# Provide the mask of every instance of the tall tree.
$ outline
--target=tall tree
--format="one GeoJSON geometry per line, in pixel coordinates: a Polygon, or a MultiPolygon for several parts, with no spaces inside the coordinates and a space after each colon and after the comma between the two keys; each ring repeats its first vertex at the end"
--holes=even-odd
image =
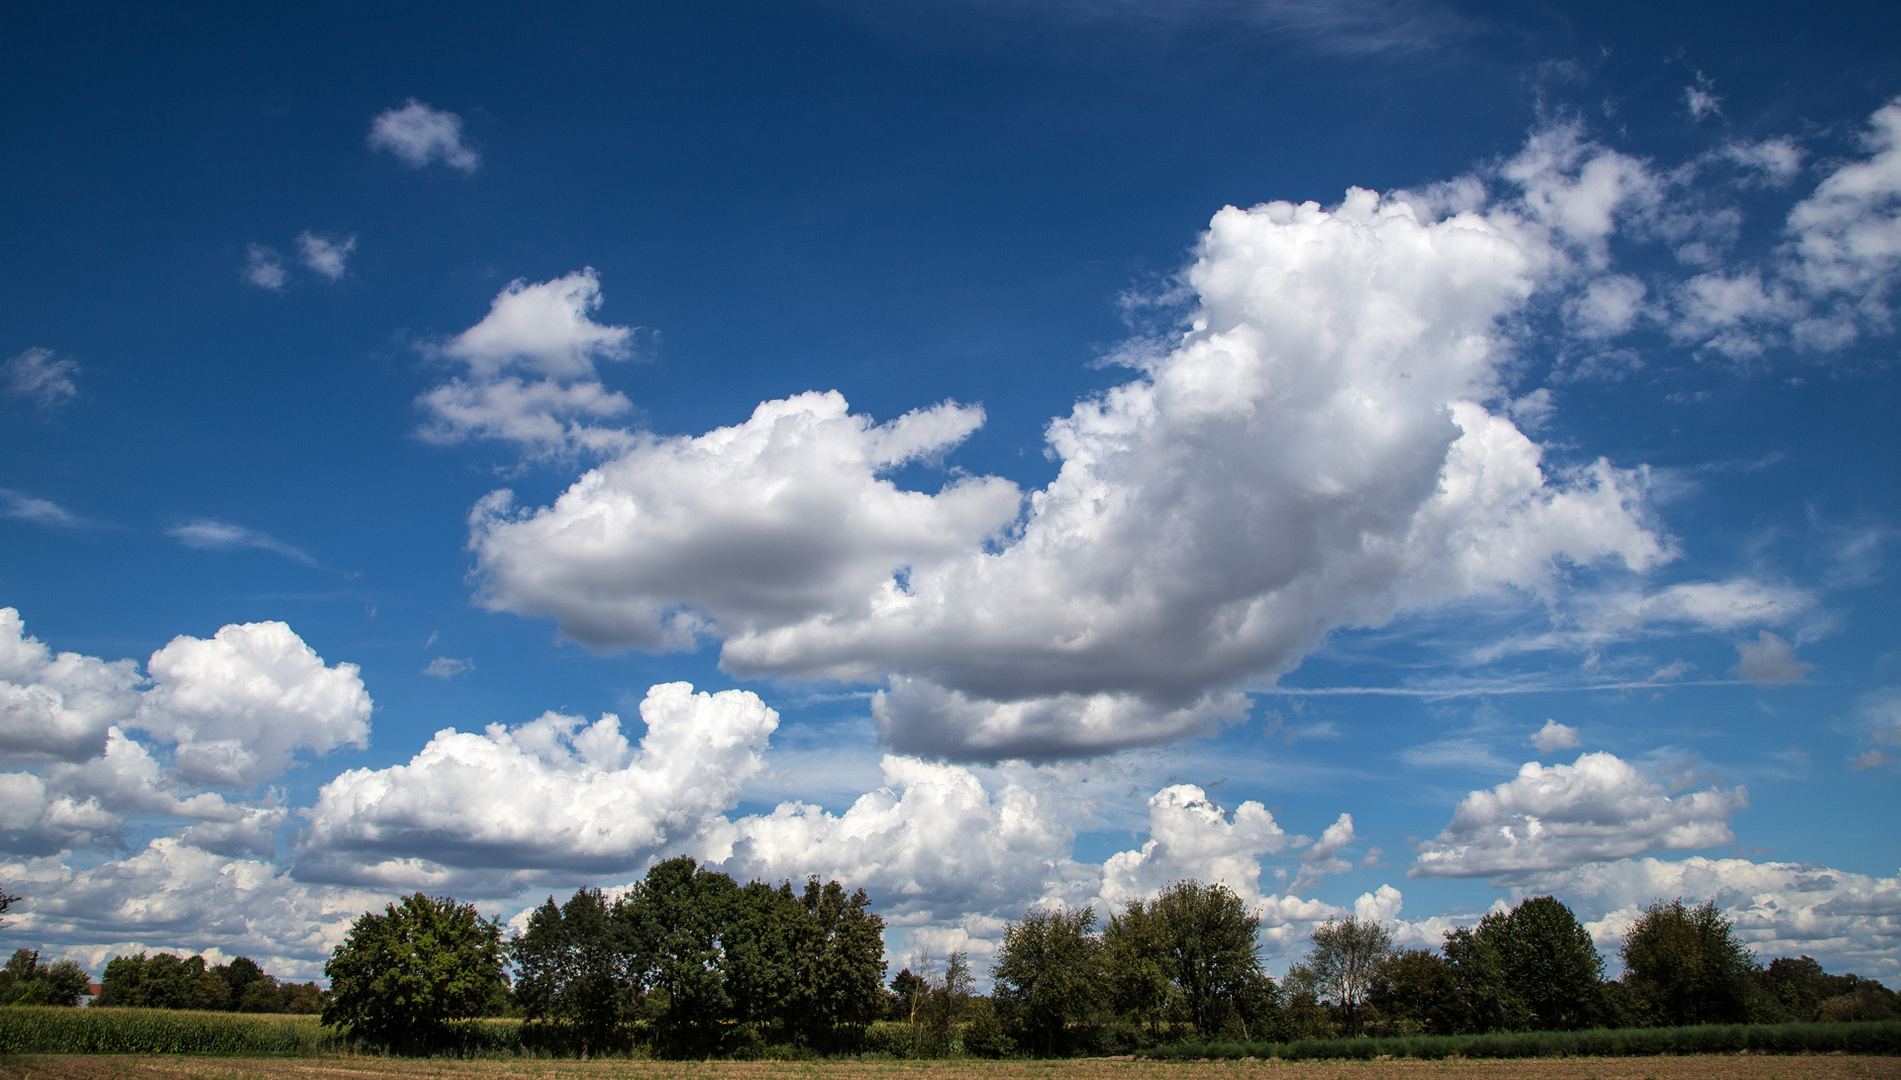
{"type": "Polygon", "coordinates": [[[882,1007],[882,980],[885,969],[882,918],[870,909],[869,895],[861,888],[848,895],[836,880],[821,885],[816,876],[808,879],[800,900],[806,929],[799,939],[803,944],[799,981],[804,988],[796,1005],[802,1043],[824,1049],[841,1050],[857,1046],[882,1007]]]}
{"type": "Polygon", "coordinates": [[[647,995],[656,1050],[664,1056],[703,1057],[718,1051],[736,1012],[723,971],[726,937],[738,891],[730,876],[700,868],[692,858],[679,857],[656,864],[615,914],[625,927],[630,951],[630,973],[647,995]]]}
{"type": "Polygon", "coordinates": [[[1123,914],[1112,918],[1104,940],[1116,969],[1113,979],[1118,1000],[1143,1002],[1153,1010],[1157,996],[1165,999],[1168,1010],[1177,1011],[1206,1039],[1234,1026],[1244,1037],[1273,1006],[1275,987],[1262,971],[1257,942],[1259,918],[1248,913],[1241,899],[1225,886],[1189,880],[1176,883],[1146,903],[1133,901],[1123,914]],[[1166,979],[1165,988],[1154,979],[1158,974],[1166,979]]]}
{"type": "Polygon", "coordinates": [[[1719,912],[1713,901],[1689,908],[1679,899],[1667,903],[1659,901],[1646,908],[1624,936],[1622,954],[1626,970],[1625,981],[1649,1023],[1669,1025],[1742,1022],[1748,1020],[1750,1000],[1757,983],[1755,957],[1735,935],[1732,922],[1719,912]]]}
{"type": "Polygon", "coordinates": [[[631,989],[627,971],[629,953],[621,940],[623,931],[599,889],[578,889],[563,907],[556,908],[552,897],[533,912],[524,933],[510,943],[508,952],[517,970],[514,998],[529,1019],[550,1021],[560,1028],[566,1040],[582,1053],[594,1054],[624,1046],[622,1024],[631,989]]]}
{"type": "Polygon", "coordinates": [[[387,906],[383,915],[369,912],[358,918],[325,967],[333,995],[322,1014],[323,1024],[344,1027],[350,1035],[389,1050],[410,1053],[425,1052],[443,1043],[450,1021],[480,1015],[505,988],[499,923],[481,917],[473,906],[417,893],[387,906]]]}
{"type": "Polygon", "coordinates": [[[1051,1057],[1071,1051],[1068,1034],[1072,1025],[1092,1019],[1104,1003],[1105,985],[1101,940],[1095,935],[1095,913],[1091,907],[1077,909],[1033,911],[1006,927],[996,963],[992,967],[994,982],[993,996],[1011,1020],[1015,1042],[1051,1057]]]}
{"type": "Polygon", "coordinates": [[[1360,1010],[1373,984],[1376,972],[1393,952],[1390,933],[1376,921],[1349,916],[1344,919],[1328,921],[1313,931],[1308,955],[1288,976],[1289,982],[1312,989],[1321,1000],[1330,1002],[1340,1009],[1347,1034],[1359,1034],[1360,1010]]]}
{"type": "Polygon", "coordinates": [[[1445,958],[1430,950],[1412,949],[1393,954],[1377,966],[1367,997],[1367,1006],[1376,1011],[1395,1034],[1454,1034],[1467,1029],[1468,1014],[1459,994],[1453,967],[1445,958]]]}

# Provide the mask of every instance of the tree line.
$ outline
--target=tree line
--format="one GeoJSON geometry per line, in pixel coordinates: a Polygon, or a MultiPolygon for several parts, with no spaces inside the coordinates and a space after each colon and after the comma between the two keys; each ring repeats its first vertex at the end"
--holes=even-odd
{"type": "Polygon", "coordinates": [[[115,956],[108,962],[101,980],[101,991],[93,1006],[207,1010],[255,1013],[316,1013],[322,1010],[325,993],[315,982],[295,984],[270,976],[251,958],[240,956],[225,964],[210,965],[203,955],[184,956],[162,952],[152,955],[115,956]]]}

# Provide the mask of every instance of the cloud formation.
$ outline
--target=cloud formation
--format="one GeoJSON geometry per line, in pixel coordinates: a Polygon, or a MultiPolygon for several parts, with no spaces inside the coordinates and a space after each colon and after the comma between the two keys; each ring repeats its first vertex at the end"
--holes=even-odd
{"type": "Polygon", "coordinates": [[[1581,754],[1573,764],[1545,766],[1536,761],[1524,764],[1515,778],[1490,790],[1472,791],[1461,800],[1449,825],[1433,840],[1422,843],[1408,877],[1511,877],[1659,851],[1695,850],[1733,841],[1728,819],[1749,805],[1745,788],[1705,790],[1669,797],[1663,785],[1607,751],[1581,754]]]}
{"type": "Polygon", "coordinates": [[[345,274],[347,260],[356,247],[356,239],[354,235],[340,239],[317,235],[307,230],[297,236],[300,259],[306,267],[331,281],[340,280],[345,274]]]}
{"type": "Polygon", "coordinates": [[[271,247],[252,243],[247,245],[246,265],[242,273],[243,279],[250,284],[271,291],[282,291],[288,283],[288,274],[283,264],[281,255],[271,247]]]}
{"type": "Polygon", "coordinates": [[[1815,666],[1796,657],[1792,643],[1764,629],[1756,641],[1738,643],[1739,665],[1734,671],[1739,677],[1759,685],[1780,685],[1801,680],[1815,666]]]}
{"type": "Polygon", "coordinates": [[[369,148],[389,152],[411,168],[421,169],[434,161],[440,161],[447,166],[471,175],[480,165],[480,155],[462,140],[462,118],[453,112],[435,109],[410,97],[403,106],[387,110],[374,117],[367,140],[369,148]]]}
{"type": "Polygon", "coordinates": [[[1692,857],[1677,861],[1646,858],[1597,863],[1532,877],[1515,892],[1524,895],[1555,893],[1576,907],[1599,946],[1614,958],[1624,932],[1639,918],[1643,907],[1661,898],[1681,898],[1692,903],[1711,901],[1733,921],[1738,936],[1762,957],[1811,954],[1832,971],[1848,970],[1892,982],[1901,972],[1901,878],[1872,876],[1809,863],[1692,857]]]}
{"type": "Polygon", "coordinates": [[[42,410],[53,409],[78,397],[78,390],[75,379],[80,370],[76,360],[59,357],[49,348],[32,347],[10,358],[0,368],[0,379],[4,380],[5,390],[12,396],[31,403],[42,410]]]}
{"type": "Polygon", "coordinates": [[[205,550],[227,550],[254,549],[272,552],[314,568],[319,565],[312,556],[298,548],[261,531],[230,523],[209,519],[200,519],[168,529],[165,533],[188,547],[205,550]]]}
{"type": "Polygon", "coordinates": [[[406,887],[418,884],[475,889],[483,895],[509,895],[532,880],[628,872],[694,843],[736,800],[742,784],[760,769],[768,737],[779,717],[749,691],[695,692],[688,683],[652,686],[639,709],[647,730],[637,745],[630,744],[612,713],[593,723],[551,712],[515,728],[492,724],[482,733],[443,729],[407,763],[380,770],[350,769],[323,786],[299,847],[296,873],[303,880],[406,887]]]}
{"type": "Polygon", "coordinates": [[[598,275],[590,268],[535,285],[518,278],[496,296],[486,317],[439,348],[442,356],[466,364],[465,373],[425,393],[417,402],[431,418],[420,433],[427,440],[447,444],[475,437],[515,441],[531,454],[549,456],[583,450],[601,455],[625,448],[634,441],[626,431],[600,424],[632,409],[628,398],[603,386],[595,362],[625,358],[629,353],[630,328],[596,323],[592,317],[603,301],[598,275]]]}
{"type": "Polygon", "coordinates": [[[1060,475],[1022,503],[1008,481],[957,477],[936,495],[899,491],[879,474],[907,458],[955,446],[982,414],[948,404],[883,425],[850,415],[836,393],[763,403],[748,423],[695,438],[650,439],[584,476],[550,507],[517,514],[506,492],[489,497],[471,519],[485,602],[492,608],[555,618],[564,635],[598,647],[686,648],[702,634],[723,638],[722,665],[738,674],[887,682],[874,710],[887,740],[900,751],[968,758],[1077,755],[1176,738],[1244,714],[1236,685],[1288,671],[1334,627],[1380,625],[1402,612],[1504,588],[1547,592],[1560,565],[1610,563],[1644,570],[1670,557],[1667,543],[1646,522],[1642,476],[1599,462],[1548,470],[1540,447],[1489,408],[1510,350],[1498,322],[1524,302],[1554,258],[1550,236],[1587,249],[1622,194],[1578,195],[1590,179],[1548,184],[1532,223],[1506,212],[1434,216],[1410,202],[1355,189],[1337,209],[1279,203],[1218,213],[1186,278],[1200,300],[1189,329],[1173,347],[1124,357],[1140,377],[1083,403],[1048,428],[1060,475]]]}

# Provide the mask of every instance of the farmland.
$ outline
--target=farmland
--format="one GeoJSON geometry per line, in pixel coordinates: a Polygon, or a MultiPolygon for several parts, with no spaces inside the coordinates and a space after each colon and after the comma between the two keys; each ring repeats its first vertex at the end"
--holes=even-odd
{"type": "Polygon", "coordinates": [[[1109,1059],[1087,1059],[1050,1062],[740,1062],[560,1061],[525,1059],[472,1061],[335,1056],[292,1058],[212,1058],[191,1056],[27,1055],[0,1058],[0,1080],[366,1080],[610,1080],[975,1080],[1700,1080],[1880,1080],[1901,1077],[1901,1057],[1729,1055],[1650,1058],[1578,1058],[1505,1061],[1445,1061],[1156,1063],[1109,1059]]]}

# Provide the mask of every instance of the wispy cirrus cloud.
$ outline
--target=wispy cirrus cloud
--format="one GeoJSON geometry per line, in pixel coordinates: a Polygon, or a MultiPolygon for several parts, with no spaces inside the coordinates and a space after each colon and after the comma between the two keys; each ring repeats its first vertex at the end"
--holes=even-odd
{"type": "Polygon", "coordinates": [[[188,547],[203,550],[230,550],[253,549],[268,551],[313,568],[326,569],[313,557],[301,549],[261,531],[243,526],[211,519],[201,519],[167,529],[165,533],[188,547]]]}
{"type": "Polygon", "coordinates": [[[10,395],[30,402],[40,409],[51,409],[75,399],[79,393],[74,378],[80,370],[77,362],[69,358],[59,358],[51,349],[33,346],[14,356],[0,366],[0,379],[10,395]]]}
{"type": "Polygon", "coordinates": [[[85,528],[95,524],[49,500],[28,495],[10,489],[0,488],[0,516],[47,526],[65,528],[85,528]]]}

